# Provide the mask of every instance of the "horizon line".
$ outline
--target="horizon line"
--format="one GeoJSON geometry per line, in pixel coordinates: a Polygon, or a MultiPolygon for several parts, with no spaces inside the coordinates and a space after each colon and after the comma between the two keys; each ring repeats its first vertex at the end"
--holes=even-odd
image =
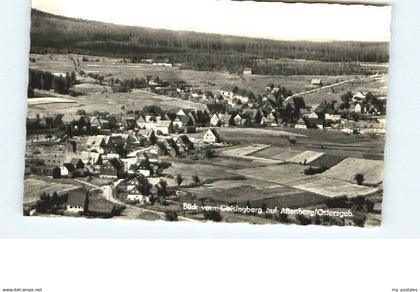
{"type": "MultiPolygon", "coordinates": [[[[83,21],[99,23],[125,27],[136,28],[142,28],[156,30],[160,30],[174,32],[182,32],[189,33],[204,34],[218,36],[234,37],[255,40],[265,40],[279,42],[307,42],[318,43],[339,42],[343,43],[347,42],[360,43],[390,43],[390,40],[375,41],[375,40],[370,41],[358,40],[349,40],[327,39],[281,39],[260,37],[256,37],[240,35],[227,34],[212,32],[205,32],[190,30],[178,30],[166,28],[159,28],[146,26],[123,24],[98,20],[89,19],[67,16],[49,12],[36,8],[31,7],[31,11],[33,10],[37,11],[57,17],[61,17],[78,21],[83,21]]],[[[231,0],[234,1],[241,2],[245,1],[264,2],[284,2],[289,1],[295,3],[297,1],[289,0],[278,1],[276,0],[231,0]]],[[[326,2],[320,2],[325,4],[326,2]]]]}

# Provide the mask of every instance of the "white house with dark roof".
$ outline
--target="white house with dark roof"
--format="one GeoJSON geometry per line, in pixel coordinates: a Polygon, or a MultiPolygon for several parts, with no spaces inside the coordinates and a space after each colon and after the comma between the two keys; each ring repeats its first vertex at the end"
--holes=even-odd
{"type": "Polygon", "coordinates": [[[218,133],[215,128],[209,128],[205,133],[203,137],[203,142],[206,143],[214,144],[215,143],[220,143],[221,141],[220,135],[218,133]]]}

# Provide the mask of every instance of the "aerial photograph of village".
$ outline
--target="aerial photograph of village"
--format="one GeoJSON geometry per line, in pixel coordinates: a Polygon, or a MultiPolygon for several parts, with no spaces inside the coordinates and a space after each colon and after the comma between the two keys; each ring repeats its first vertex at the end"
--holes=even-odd
{"type": "MultiPolygon", "coordinates": [[[[263,224],[285,224],[368,227],[380,225],[383,193],[383,177],[388,83],[389,39],[320,41],[249,36],[195,30],[119,24],[81,16],[71,17],[35,5],[31,12],[27,128],[23,206],[24,216],[96,218],[263,224]]],[[[364,10],[381,11],[390,14],[387,6],[362,6],[364,10]]],[[[352,9],[351,5],[339,5],[338,9],[352,9]]],[[[298,4],[276,3],[286,8],[298,4]]],[[[322,8],[333,4],[317,4],[322,8]]],[[[213,1],[224,5],[226,1],[213,1]]]]}

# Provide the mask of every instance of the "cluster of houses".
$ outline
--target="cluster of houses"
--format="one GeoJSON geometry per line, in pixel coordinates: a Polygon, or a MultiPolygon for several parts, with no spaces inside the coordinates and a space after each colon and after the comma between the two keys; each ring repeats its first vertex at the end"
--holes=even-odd
{"type": "Polygon", "coordinates": [[[295,124],[295,128],[307,129],[309,128],[316,129],[335,130],[351,134],[351,133],[366,134],[385,134],[385,130],[386,126],[385,122],[386,118],[375,106],[370,103],[366,102],[366,97],[367,93],[357,92],[356,94],[352,94],[352,98],[349,100],[347,108],[345,107],[339,107],[338,103],[324,103],[312,108],[306,108],[300,109],[300,118],[295,124]]]}
{"type": "MultiPolygon", "coordinates": [[[[157,115],[149,114],[126,114],[101,117],[94,115],[68,115],[69,119],[64,119],[64,115],[58,115],[53,120],[60,121],[53,128],[71,128],[71,130],[87,130],[79,135],[74,131],[69,135],[59,138],[53,135],[37,135],[27,144],[34,148],[43,145],[47,146],[60,145],[54,150],[47,153],[40,153],[38,149],[26,156],[26,172],[57,177],[80,177],[91,175],[107,178],[115,178],[132,173],[137,173],[148,176],[156,172],[159,156],[185,157],[196,151],[196,145],[208,145],[222,142],[216,130],[210,128],[203,132],[202,138],[190,138],[189,131],[195,132],[196,126],[207,126],[210,122],[210,117],[207,111],[181,109],[169,118],[168,114],[157,115]],[[110,130],[110,124],[114,124],[115,130],[110,130]]],[[[38,120],[49,119],[52,117],[38,117],[38,120]]]]}

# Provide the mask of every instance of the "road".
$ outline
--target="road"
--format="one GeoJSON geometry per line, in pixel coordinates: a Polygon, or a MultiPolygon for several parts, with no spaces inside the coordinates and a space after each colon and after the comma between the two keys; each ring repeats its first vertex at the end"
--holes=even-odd
{"type": "MultiPolygon", "coordinates": [[[[93,190],[101,190],[100,195],[107,200],[115,204],[121,205],[127,208],[123,211],[124,215],[131,219],[136,219],[141,215],[146,212],[154,214],[159,216],[160,220],[165,220],[165,213],[163,212],[152,210],[129,204],[119,200],[113,196],[113,190],[112,186],[108,185],[101,187],[85,181],[77,179],[73,179],[76,181],[83,184],[93,188],[93,190]]],[[[200,221],[189,218],[182,216],[178,216],[178,220],[183,221],[196,222],[200,222],[200,221]]]]}
{"type": "Polygon", "coordinates": [[[351,82],[356,81],[356,79],[348,79],[350,80],[345,80],[340,82],[329,85],[324,86],[307,91],[302,92],[294,94],[288,97],[283,101],[286,102],[287,102],[294,97],[312,93],[320,91],[324,89],[332,88],[343,84],[351,82]]]}
{"type": "MultiPolygon", "coordinates": [[[[311,90],[298,93],[292,95],[288,97],[283,101],[286,102],[287,102],[294,97],[312,93],[320,91],[324,89],[327,89],[335,87],[346,83],[353,82],[357,80],[356,78],[352,78],[354,79],[350,79],[346,80],[336,83],[317,88],[311,90]]],[[[368,77],[368,79],[372,79],[377,77],[380,75],[376,74],[368,77]]]]}

